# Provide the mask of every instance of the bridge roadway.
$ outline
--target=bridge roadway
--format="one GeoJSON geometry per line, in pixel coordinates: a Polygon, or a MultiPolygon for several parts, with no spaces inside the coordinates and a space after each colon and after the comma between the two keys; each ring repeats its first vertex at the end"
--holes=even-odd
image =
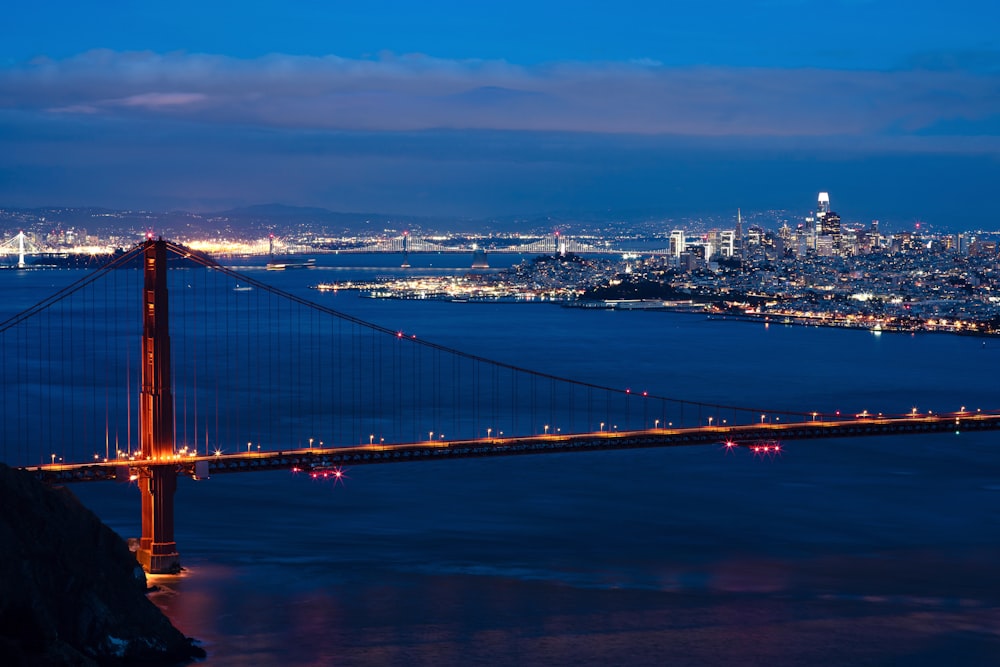
{"type": "MultiPolygon", "coordinates": [[[[178,456],[161,464],[177,466],[178,473],[197,478],[215,474],[285,469],[312,472],[365,464],[529,454],[722,444],[728,441],[747,446],[758,443],[790,440],[924,434],[969,431],[1000,430],[1000,412],[965,412],[886,418],[877,417],[840,420],[724,426],[708,426],[578,434],[563,434],[386,444],[213,455],[178,456]]],[[[29,468],[42,480],[55,483],[135,479],[138,469],[158,463],[148,460],[112,460],[106,462],[45,465],[29,468]]]]}

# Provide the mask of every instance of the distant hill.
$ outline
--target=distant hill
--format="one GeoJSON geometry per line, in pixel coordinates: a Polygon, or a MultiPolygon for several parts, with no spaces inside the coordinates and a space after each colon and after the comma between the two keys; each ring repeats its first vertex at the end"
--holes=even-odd
{"type": "Polygon", "coordinates": [[[359,212],[337,212],[317,207],[302,207],[271,203],[238,208],[202,215],[210,219],[226,218],[234,229],[242,229],[249,232],[276,229],[295,229],[308,228],[325,231],[330,234],[357,233],[379,231],[386,228],[402,230],[413,228],[428,228],[439,223],[439,220],[421,217],[359,212]]]}
{"type": "Polygon", "coordinates": [[[147,231],[173,238],[217,236],[246,239],[261,238],[271,233],[281,236],[308,233],[333,236],[368,235],[389,231],[399,233],[408,230],[417,234],[438,232],[479,234],[502,233],[545,234],[558,230],[573,234],[630,228],[641,230],[650,223],[634,211],[628,216],[611,212],[585,213],[562,211],[527,215],[468,218],[363,212],[340,212],[318,207],[291,206],[279,203],[268,203],[211,212],[128,210],[91,207],[0,208],[0,231],[15,235],[19,228],[43,235],[72,228],[105,237],[119,235],[142,237],[147,231]]]}

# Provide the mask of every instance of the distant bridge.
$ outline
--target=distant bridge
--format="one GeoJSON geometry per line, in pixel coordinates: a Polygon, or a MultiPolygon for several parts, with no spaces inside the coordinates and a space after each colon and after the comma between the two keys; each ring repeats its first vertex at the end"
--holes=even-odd
{"type": "Polygon", "coordinates": [[[0,257],[6,257],[14,255],[18,258],[17,265],[18,269],[27,267],[26,256],[30,254],[37,254],[46,252],[22,230],[12,238],[0,243],[0,257]]]}
{"type": "MultiPolygon", "coordinates": [[[[513,243],[509,245],[499,245],[500,241],[471,244],[449,244],[445,238],[428,238],[407,234],[403,234],[397,237],[387,238],[363,246],[337,249],[340,253],[471,253],[478,248],[491,254],[556,254],[565,253],[588,254],[621,254],[626,251],[607,245],[594,245],[557,234],[547,237],[527,237],[520,243],[513,243]]],[[[666,254],[666,250],[660,251],[643,251],[643,254],[666,254]]]]}

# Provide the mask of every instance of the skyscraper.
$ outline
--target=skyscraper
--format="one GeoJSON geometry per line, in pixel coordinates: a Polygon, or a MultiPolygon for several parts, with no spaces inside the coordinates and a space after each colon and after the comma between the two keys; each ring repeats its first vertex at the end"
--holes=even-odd
{"type": "Polygon", "coordinates": [[[828,192],[819,192],[816,215],[817,220],[820,220],[826,216],[830,211],[830,198],[828,192]]]}
{"type": "Polygon", "coordinates": [[[821,220],[821,226],[820,231],[822,235],[839,237],[841,233],[841,217],[836,213],[828,210],[821,220]]]}
{"type": "Polygon", "coordinates": [[[816,218],[816,233],[818,242],[820,237],[830,237],[834,252],[839,252],[841,249],[841,218],[837,213],[831,210],[829,193],[825,192],[820,192],[818,196],[816,218]]]}
{"type": "Polygon", "coordinates": [[[732,254],[732,256],[742,259],[742,228],[741,211],[738,207],[737,217],[732,254]]]}
{"type": "Polygon", "coordinates": [[[683,230],[673,230],[670,235],[670,251],[672,256],[678,259],[685,249],[685,234],[683,230]]]}
{"type": "Polygon", "coordinates": [[[818,245],[822,237],[829,237],[834,251],[840,252],[842,233],[840,216],[831,210],[829,192],[820,192],[818,195],[815,219],[815,238],[818,252],[818,245]]]}

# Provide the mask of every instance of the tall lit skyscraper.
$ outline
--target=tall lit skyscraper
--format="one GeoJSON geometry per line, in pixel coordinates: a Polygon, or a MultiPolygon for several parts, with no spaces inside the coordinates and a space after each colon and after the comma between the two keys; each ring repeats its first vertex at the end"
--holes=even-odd
{"type": "Polygon", "coordinates": [[[841,248],[841,240],[842,236],[841,223],[841,219],[839,215],[831,210],[829,193],[825,192],[820,192],[818,196],[816,216],[816,223],[817,243],[820,237],[829,237],[832,243],[832,247],[835,252],[839,252],[841,248]]]}
{"type": "Polygon", "coordinates": [[[830,211],[830,200],[828,192],[820,192],[818,196],[818,201],[817,206],[816,217],[819,221],[826,216],[830,211]]]}

